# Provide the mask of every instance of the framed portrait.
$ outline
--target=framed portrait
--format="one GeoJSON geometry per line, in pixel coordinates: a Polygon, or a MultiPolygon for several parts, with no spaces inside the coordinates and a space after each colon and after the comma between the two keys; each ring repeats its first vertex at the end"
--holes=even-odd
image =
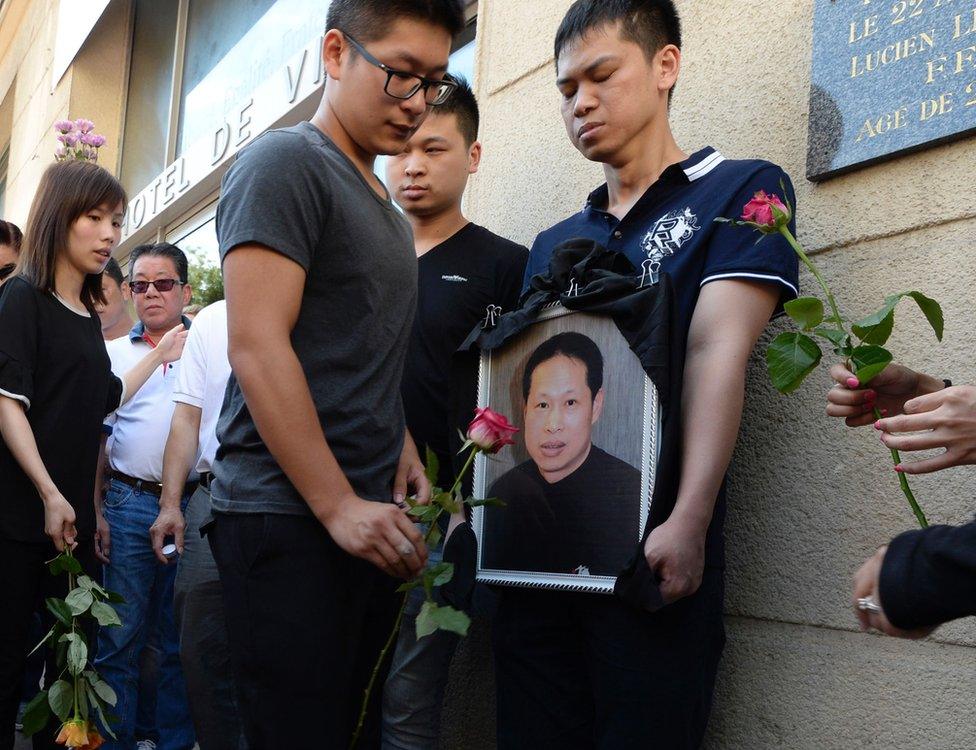
{"type": "Polygon", "coordinates": [[[626,566],[641,539],[653,495],[661,429],[658,391],[610,316],[571,311],[558,304],[542,310],[535,322],[497,349],[481,353],[478,403],[507,416],[519,429],[514,445],[493,456],[478,455],[474,467],[474,496],[499,499],[505,506],[488,505],[474,509],[473,523],[478,542],[477,580],[494,584],[611,593],[618,573],[626,566]]]}

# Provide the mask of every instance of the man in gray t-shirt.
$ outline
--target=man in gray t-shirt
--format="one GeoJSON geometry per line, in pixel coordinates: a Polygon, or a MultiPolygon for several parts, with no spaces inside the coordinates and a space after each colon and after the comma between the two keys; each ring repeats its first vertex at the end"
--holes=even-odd
{"type": "MultiPolygon", "coordinates": [[[[231,651],[247,739],[251,747],[304,747],[312,740],[321,747],[346,747],[356,722],[361,695],[397,611],[396,580],[421,573],[428,555],[421,535],[403,509],[403,498],[411,487],[423,501],[430,492],[415,445],[405,430],[399,387],[416,299],[417,271],[410,228],[373,172],[374,156],[398,152],[436,104],[451,92],[444,82],[452,36],[464,26],[458,0],[406,0],[391,5],[362,0],[332,0],[323,47],[327,86],[312,122],[266,133],[243,150],[225,177],[216,219],[227,299],[230,362],[233,369],[217,429],[219,441],[212,491],[215,520],[208,533],[221,578],[231,651]]],[[[373,710],[359,747],[375,745],[378,710],[373,710]]]]}

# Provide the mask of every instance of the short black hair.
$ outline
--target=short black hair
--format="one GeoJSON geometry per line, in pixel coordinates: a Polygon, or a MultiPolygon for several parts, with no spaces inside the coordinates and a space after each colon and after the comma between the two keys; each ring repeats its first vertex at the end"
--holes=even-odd
{"type": "Polygon", "coordinates": [[[535,369],[544,362],[561,355],[582,362],[586,369],[587,385],[591,394],[591,399],[595,399],[597,392],[602,388],[604,363],[602,354],[596,343],[584,334],[573,332],[563,332],[548,339],[536,348],[527,361],[524,372],[522,386],[524,399],[527,403],[531,385],[531,379],[535,369]]]}
{"type": "Polygon", "coordinates": [[[15,224],[8,221],[0,220],[0,244],[8,245],[12,247],[16,253],[20,253],[23,235],[19,227],[15,224]]]}
{"type": "MultiPolygon", "coordinates": [[[[582,38],[591,31],[604,25],[619,23],[621,37],[636,44],[642,48],[648,61],[652,60],[655,54],[670,43],[681,49],[681,24],[679,15],[673,0],[576,0],[566,13],[556,33],[554,49],[556,61],[564,47],[582,38]]],[[[673,93],[673,87],[669,99],[673,93]]]]}
{"type": "Polygon", "coordinates": [[[112,279],[121,287],[124,280],[124,276],[121,268],[118,262],[115,258],[110,258],[103,272],[104,275],[109,277],[112,279]]]}
{"type": "Polygon", "coordinates": [[[427,22],[445,29],[454,37],[463,30],[465,23],[463,10],[458,0],[332,0],[327,16],[326,30],[336,29],[350,35],[360,42],[372,41],[383,37],[398,18],[409,18],[427,22]]]}
{"type": "Polygon", "coordinates": [[[444,79],[452,81],[457,85],[445,103],[431,109],[429,114],[440,115],[454,115],[457,120],[458,127],[467,145],[470,146],[477,140],[480,122],[479,107],[473,91],[469,83],[463,76],[452,74],[447,74],[444,79]]]}
{"type": "Polygon", "coordinates": [[[176,246],[170,243],[163,242],[152,244],[143,244],[134,248],[129,258],[129,278],[131,282],[136,262],[141,256],[150,256],[170,258],[174,262],[179,280],[182,284],[186,284],[188,280],[188,261],[186,255],[176,246]]]}

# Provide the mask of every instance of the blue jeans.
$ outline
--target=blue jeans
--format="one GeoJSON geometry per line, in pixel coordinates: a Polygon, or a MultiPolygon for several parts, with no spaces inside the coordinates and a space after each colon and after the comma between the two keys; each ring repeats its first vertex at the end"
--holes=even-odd
{"type": "MultiPolygon", "coordinates": [[[[177,564],[162,565],[155,557],[149,537],[149,529],[158,514],[158,496],[113,480],[105,497],[104,514],[110,528],[111,539],[110,564],[105,566],[105,587],[125,597],[125,603],[116,605],[123,626],[100,628],[96,669],[116,692],[118,700],[113,712],[119,720],[112,726],[118,740],[109,740],[104,746],[106,750],[130,750],[134,749],[140,655],[151,630],[158,625],[160,653],[156,716],[160,750],[190,750],[195,741],[179,656],[178,640],[173,613],[174,582],[177,564]],[[151,622],[151,614],[157,606],[158,622],[151,622]]],[[[182,503],[184,511],[188,499],[184,496],[182,503]]]]}
{"type": "MultiPolygon", "coordinates": [[[[424,588],[414,588],[409,594],[388,677],[383,690],[382,725],[382,750],[417,750],[438,748],[442,707],[450,665],[459,641],[459,635],[447,631],[439,630],[418,640],[416,636],[415,622],[425,598],[424,588]]],[[[430,551],[428,565],[434,565],[442,561],[442,548],[430,551]]]]}

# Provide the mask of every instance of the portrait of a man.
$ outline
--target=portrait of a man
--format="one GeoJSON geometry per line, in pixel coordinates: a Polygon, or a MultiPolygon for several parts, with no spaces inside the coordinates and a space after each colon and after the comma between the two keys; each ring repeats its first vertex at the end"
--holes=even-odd
{"type": "Polygon", "coordinates": [[[605,412],[604,357],[596,342],[580,332],[564,331],[545,340],[528,356],[521,379],[523,434],[528,459],[503,474],[489,486],[488,495],[504,501],[506,507],[486,508],[482,550],[482,566],[490,569],[616,577],[627,562],[638,542],[641,495],[641,471],[593,443],[593,430],[605,412]]]}

